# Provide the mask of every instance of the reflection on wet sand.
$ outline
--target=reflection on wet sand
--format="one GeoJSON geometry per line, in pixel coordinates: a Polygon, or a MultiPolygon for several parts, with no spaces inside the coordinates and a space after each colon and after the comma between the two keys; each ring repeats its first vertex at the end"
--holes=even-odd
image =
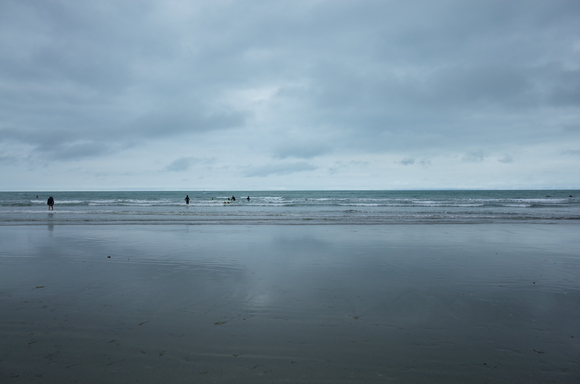
{"type": "Polygon", "coordinates": [[[247,383],[280,381],[358,383],[394,381],[419,383],[516,382],[578,383],[578,340],[576,319],[580,316],[576,225],[544,226],[487,225],[357,226],[134,226],[130,225],[60,226],[55,232],[49,223],[48,234],[34,226],[3,227],[0,279],[3,283],[0,304],[2,334],[0,379],[17,378],[31,383],[104,382],[114,375],[119,382],[230,382],[247,383]]]}

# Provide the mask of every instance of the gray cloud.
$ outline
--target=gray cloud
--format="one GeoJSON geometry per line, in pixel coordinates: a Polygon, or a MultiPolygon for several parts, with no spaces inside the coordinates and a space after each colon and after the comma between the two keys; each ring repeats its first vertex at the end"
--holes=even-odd
{"type": "Polygon", "coordinates": [[[352,168],[367,168],[370,164],[366,161],[347,161],[349,162],[342,161],[338,161],[333,164],[328,170],[330,175],[333,175],[342,171],[345,171],[352,168]]]}
{"type": "Polygon", "coordinates": [[[197,161],[195,158],[191,157],[184,157],[177,159],[172,162],[165,167],[164,166],[164,170],[169,171],[184,171],[189,169],[191,165],[196,163],[197,161]]]}
{"type": "MultiPolygon", "coordinates": [[[[201,153],[225,161],[228,156],[239,159],[241,169],[252,169],[239,177],[307,173],[317,168],[306,162],[290,162],[316,158],[318,166],[336,170],[337,157],[364,158],[371,164],[382,164],[381,157],[397,152],[411,179],[414,166],[430,167],[430,160],[416,158],[416,153],[432,156],[466,153],[461,161],[485,163],[486,153],[470,150],[474,143],[483,148],[501,148],[513,154],[542,144],[564,154],[577,133],[580,116],[579,22],[580,4],[565,0],[529,0],[466,2],[461,0],[402,2],[388,0],[267,2],[263,0],[194,2],[148,0],[106,1],[29,1],[7,0],[0,2],[0,51],[9,53],[0,58],[0,148],[18,148],[17,159],[57,161],[62,164],[80,159],[108,159],[131,152],[159,158],[175,158],[170,148],[184,146],[179,153],[201,153]],[[289,160],[274,166],[259,166],[258,154],[269,154],[276,160],[289,160]],[[156,146],[161,139],[168,146],[156,146]]],[[[183,158],[165,166],[167,172],[184,170],[193,165],[183,158]]],[[[526,168],[525,161],[507,155],[497,160],[526,168]]],[[[122,166],[140,175],[138,158],[122,166]]],[[[16,163],[1,161],[7,170],[16,163]]],[[[218,177],[207,173],[206,181],[218,177]]]]}
{"type": "Polygon", "coordinates": [[[330,152],[331,148],[327,145],[319,143],[301,143],[299,144],[289,144],[281,146],[275,149],[274,156],[275,158],[284,159],[290,157],[301,158],[306,159],[310,159],[330,152]]]}
{"type": "Polygon", "coordinates": [[[288,175],[294,173],[314,170],[318,168],[317,167],[305,162],[296,162],[292,163],[285,163],[269,164],[269,165],[253,167],[246,171],[245,175],[249,177],[264,177],[272,175],[288,175]]]}
{"type": "Polygon", "coordinates": [[[19,159],[13,156],[0,156],[0,164],[6,164],[10,165],[15,164],[19,162],[19,159]]]}
{"type": "Polygon", "coordinates": [[[189,156],[181,157],[176,159],[164,167],[163,171],[178,172],[189,170],[192,166],[200,164],[206,166],[210,166],[215,163],[215,159],[189,156]]]}
{"type": "Polygon", "coordinates": [[[576,132],[580,132],[580,124],[567,124],[562,127],[562,128],[565,132],[576,133],[576,132]]]}
{"type": "Polygon", "coordinates": [[[505,154],[502,158],[498,159],[499,162],[506,163],[513,163],[514,161],[514,160],[513,156],[509,155],[510,154],[505,154]]]}
{"type": "Polygon", "coordinates": [[[38,147],[36,152],[46,156],[49,159],[61,161],[76,160],[101,156],[111,153],[114,149],[110,145],[100,142],[87,141],[89,142],[76,142],[58,143],[51,147],[46,146],[38,147]]]}
{"type": "Polygon", "coordinates": [[[486,160],[487,156],[484,152],[480,150],[481,151],[473,151],[466,154],[462,157],[462,162],[473,163],[484,162],[482,161],[486,160]]]}
{"type": "MultiPolygon", "coordinates": [[[[147,114],[136,119],[132,125],[128,127],[131,134],[149,137],[161,136],[165,137],[187,133],[193,133],[218,130],[242,126],[245,121],[245,116],[243,112],[236,111],[216,113],[209,115],[201,113],[186,113],[183,108],[177,111],[161,111],[147,114]]],[[[123,135],[128,134],[125,131],[123,135]]]]}
{"type": "Polygon", "coordinates": [[[427,167],[431,166],[431,161],[426,159],[417,160],[413,158],[405,158],[401,160],[396,163],[406,166],[419,165],[423,167],[427,167]]]}

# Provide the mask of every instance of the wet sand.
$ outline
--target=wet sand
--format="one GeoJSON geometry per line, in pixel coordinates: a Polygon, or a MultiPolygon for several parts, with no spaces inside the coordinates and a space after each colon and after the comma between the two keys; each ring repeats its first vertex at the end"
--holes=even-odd
{"type": "Polygon", "coordinates": [[[97,225],[1,226],[0,235],[0,382],[5,383],[352,383],[580,383],[580,224],[538,225],[483,224],[479,225],[310,226],[174,225],[97,225]]]}

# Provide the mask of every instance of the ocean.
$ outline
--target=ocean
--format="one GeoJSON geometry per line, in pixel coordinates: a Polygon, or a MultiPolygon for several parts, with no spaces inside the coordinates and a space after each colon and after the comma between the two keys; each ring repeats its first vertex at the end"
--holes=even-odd
{"type": "Polygon", "coordinates": [[[0,192],[0,225],[31,224],[164,224],[351,224],[503,223],[551,223],[580,220],[580,190],[466,190],[374,191],[132,191],[34,192],[0,192]],[[48,211],[46,202],[50,195],[55,199],[55,211],[48,211]],[[191,202],[187,205],[184,199],[188,194],[191,202]]]}

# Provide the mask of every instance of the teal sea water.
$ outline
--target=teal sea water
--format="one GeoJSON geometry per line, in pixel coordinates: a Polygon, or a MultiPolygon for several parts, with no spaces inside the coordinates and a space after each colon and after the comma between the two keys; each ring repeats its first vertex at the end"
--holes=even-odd
{"type": "Polygon", "coordinates": [[[170,223],[209,224],[370,224],[527,222],[551,223],[580,220],[580,190],[459,190],[429,191],[189,191],[41,192],[0,192],[0,225],[56,223],[84,224],[127,223],[157,224],[170,223]],[[55,200],[55,211],[48,211],[46,203],[49,196],[53,196],[55,200]],[[191,202],[187,205],[184,199],[188,194],[191,202]]]}

